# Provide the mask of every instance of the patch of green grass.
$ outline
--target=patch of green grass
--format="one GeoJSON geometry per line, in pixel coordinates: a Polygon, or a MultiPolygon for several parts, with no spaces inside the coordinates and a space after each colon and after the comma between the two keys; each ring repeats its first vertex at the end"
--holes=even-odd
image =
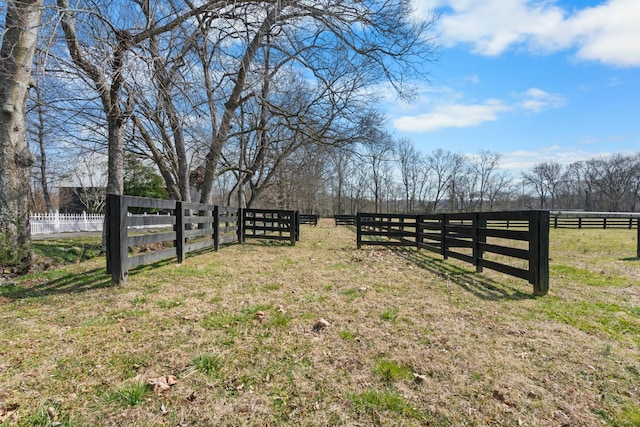
{"type": "Polygon", "coordinates": [[[381,359],[377,361],[373,369],[373,373],[383,381],[386,385],[390,385],[396,381],[407,381],[412,379],[412,369],[408,366],[392,360],[381,359]]]}
{"type": "Polygon", "coordinates": [[[0,295],[10,296],[10,295],[24,292],[25,288],[14,283],[10,282],[7,284],[1,285],[0,288],[0,295]]]}
{"type": "MultiPolygon", "coordinates": [[[[47,401],[38,407],[37,412],[27,419],[27,425],[38,427],[69,427],[73,425],[65,414],[61,414],[61,409],[59,404],[55,402],[51,402],[47,401]]],[[[9,425],[8,423],[3,423],[2,426],[9,425]]]]}
{"type": "Polygon", "coordinates": [[[138,296],[130,300],[130,303],[134,305],[143,305],[147,303],[148,299],[145,297],[142,296],[138,296]]]}
{"type": "Polygon", "coordinates": [[[139,372],[148,362],[146,357],[139,355],[134,355],[126,353],[118,354],[110,360],[110,364],[116,372],[120,372],[124,379],[134,378],[139,372]]]}
{"type": "Polygon", "coordinates": [[[350,288],[344,290],[340,292],[342,296],[343,295],[346,296],[348,301],[351,302],[355,301],[360,295],[361,294],[359,290],[355,288],[350,288]]]}
{"type": "Polygon", "coordinates": [[[278,283],[271,283],[264,285],[264,287],[263,287],[265,290],[276,291],[282,288],[282,285],[278,283]]]}
{"type": "Polygon", "coordinates": [[[609,412],[601,408],[594,409],[593,412],[601,417],[607,425],[619,427],[635,427],[640,426],[640,406],[634,403],[628,403],[623,405],[619,405],[618,408],[611,412],[609,412]]]}
{"type": "Polygon", "coordinates": [[[563,278],[587,286],[628,286],[631,282],[627,277],[621,277],[617,275],[607,274],[605,270],[595,271],[564,265],[550,265],[550,276],[563,278]]]}
{"type": "Polygon", "coordinates": [[[160,300],[155,302],[155,303],[159,308],[164,309],[169,309],[177,307],[183,304],[184,300],[181,298],[168,298],[170,299],[160,300]]]}
{"type": "Polygon", "coordinates": [[[225,364],[224,359],[217,355],[207,354],[203,354],[192,359],[191,364],[196,370],[208,376],[213,376],[221,371],[225,364]]]}
{"type": "Polygon", "coordinates": [[[214,311],[205,317],[200,323],[205,329],[220,330],[225,330],[229,333],[233,333],[235,327],[242,324],[250,323],[253,319],[253,314],[246,312],[238,312],[234,313],[227,311],[214,311]]]}
{"type": "Polygon", "coordinates": [[[616,417],[617,418],[615,424],[621,426],[630,427],[634,426],[635,427],[640,426],[640,406],[637,404],[629,404],[621,407],[619,412],[616,417]]]}
{"type": "Polygon", "coordinates": [[[108,403],[114,403],[119,406],[124,407],[133,407],[141,403],[152,394],[150,387],[148,385],[139,383],[125,385],[121,388],[111,391],[106,394],[105,399],[108,403]]]}
{"type": "Polygon", "coordinates": [[[342,339],[346,341],[352,341],[356,339],[356,334],[352,332],[347,330],[344,330],[339,332],[339,334],[342,339]]]}
{"type": "Polygon", "coordinates": [[[283,328],[287,326],[289,324],[290,320],[285,314],[279,311],[277,311],[272,315],[270,316],[268,322],[268,326],[274,327],[277,328],[283,328]]]}
{"type": "Polygon", "coordinates": [[[68,239],[57,239],[33,241],[32,246],[37,260],[49,262],[54,265],[77,263],[93,259],[100,255],[101,247],[101,236],[89,236],[87,237],[68,239]]]}
{"type": "Polygon", "coordinates": [[[399,310],[395,307],[391,307],[386,309],[381,313],[380,318],[385,321],[394,322],[398,321],[397,320],[399,310]]]}
{"type": "Polygon", "coordinates": [[[347,394],[347,398],[355,408],[357,412],[372,415],[380,413],[388,413],[393,418],[399,416],[405,417],[420,421],[426,421],[425,415],[415,408],[408,404],[406,400],[395,392],[390,390],[384,390],[380,391],[371,389],[359,393],[347,394]]]}
{"type": "MultiPolygon", "coordinates": [[[[640,342],[640,318],[634,307],[627,307],[612,303],[597,301],[569,301],[552,296],[548,296],[540,300],[538,311],[549,319],[570,325],[588,333],[597,332],[605,333],[615,339],[620,339],[624,336],[631,336],[640,342]]],[[[539,314],[531,313],[532,318],[539,314]]]]}

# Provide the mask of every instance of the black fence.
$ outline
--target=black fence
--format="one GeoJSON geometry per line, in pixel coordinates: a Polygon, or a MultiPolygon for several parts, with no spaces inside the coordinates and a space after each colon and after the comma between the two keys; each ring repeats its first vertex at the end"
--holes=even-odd
{"type": "Polygon", "coordinates": [[[297,211],[285,211],[232,208],[177,201],[126,196],[108,195],[106,209],[107,233],[107,272],[112,275],[112,283],[123,283],[126,279],[129,269],[142,265],[176,257],[178,262],[182,262],[188,253],[209,248],[217,250],[224,244],[243,242],[248,238],[254,238],[289,241],[293,246],[300,236],[297,211]],[[132,214],[141,210],[155,211],[157,214],[132,214]]]}
{"type": "Polygon", "coordinates": [[[295,245],[296,240],[299,240],[299,224],[298,213],[294,211],[251,209],[243,209],[244,214],[242,242],[249,238],[256,238],[274,240],[289,240],[291,245],[295,245]]]}
{"type": "Polygon", "coordinates": [[[299,223],[302,224],[307,224],[317,226],[319,219],[319,215],[313,214],[299,214],[299,223]]]}
{"type": "Polygon", "coordinates": [[[336,226],[343,225],[356,225],[356,216],[354,215],[345,215],[339,214],[341,215],[334,215],[335,223],[336,226]]]}
{"type": "Polygon", "coordinates": [[[550,223],[553,228],[596,228],[600,229],[615,228],[623,228],[628,229],[637,228],[640,221],[640,213],[603,212],[558,211],[550,211],[550,223]]]}
{"type": "Polygon", "coordinates": [[[365,245],[404,246],[416,247],[441,254],[446,259],[451,257],[473,264],[478,272],[486,268],[527,280],[533,285],[535,295],[544,295],[548,292],[549,282],[549,211],[514,211],[450,214],[414,215],[380,214],[358,213],[356,220],[358,249],[365,245]]]}

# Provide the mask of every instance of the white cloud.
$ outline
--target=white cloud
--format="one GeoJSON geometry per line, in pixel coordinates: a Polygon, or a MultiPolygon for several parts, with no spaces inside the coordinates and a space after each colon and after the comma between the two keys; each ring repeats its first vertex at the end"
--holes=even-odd
{"type": "Polygon", "coordinates": [[[588,151],[574,147],[561,147],[555,146],[540,147],[535,150],[521,150],[503,153],[500,168],[514,173],[531,169],[538,163],[554,161],[565,167],[572,163],[579,161],[584,161],[595,158],[602,158],[610,156],[614,154],[613,152],[598,152],[588,151]]]}
{"type": "Polygon", "coordinates": [[[521,95],[523,99],[520,103],[520,108],[536,113],[540,112],[549,108],[559,108],[565,105],[566,101],[562,96],[549,93],[537,88],[531,88],[521,95]]]}
{"type": "Polygon", "coordinates": [[[531,0],[415,0],[417,4],[416,11],[417,16],[425,16],[430,8],[439,10],[443,13],[437,24],[437,31],[441,32],[441,42],[446,46],[469,44],[474,52],[482,55],[495,56],[513,48],[525,49],[539,53],[548,53],[575,48],[577,58],[619,66],[640,66],[640,0],[609,0],[593,7],[571,10],[563,9],[551,1],[531,0]]]}
{"type": "Polygon", "coordinates": [[[490,99],[481,104],[454,104],[444,105],[437,108],[432,112],[418,115],[401,117],[395,121],[395,125],[398,130],[410,132],[427,132],[434,131],[446,128],[459,128],[476,126],[482,123],[497,120],[499,113],[509,110],[501,101],[490,99]]]}
{"type": "Polygon", "coordinates": [[[570,20],[576,36],[580,41],[577,56],[584,59],[622,66],[640,66],[640,60],[640,0],[611,0],[606,3],[596,7],[583,10],[570,20]]]}
{"type": "Polygon", "coordinates": [[[402,116],[393,121],[397,130],[407,132],[431,132],[449,128],[462,128],[479,126],[484,123],[498,120],[501,114],[512,112],[524,111],[538,113],[550,108],[559,108],[565,104],[564,98],[559,95],[549,93],[538,88],[531,88],[523,93],[515,95],[516,99],[512,104],[496,99],[489,99],[479,103],[467,104],[459,102],[460,94],[451,94],[447,100],[436,106],[426,104],[421,106],[423,110],[428,110],[428,112],[402,116]]]}

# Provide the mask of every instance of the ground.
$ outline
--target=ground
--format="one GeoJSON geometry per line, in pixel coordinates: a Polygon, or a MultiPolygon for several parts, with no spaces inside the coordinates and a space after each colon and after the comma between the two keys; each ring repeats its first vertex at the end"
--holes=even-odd
{"type": "Polygon", "coordinates": [[[303,226],[301,240],[295,247],[271,242],[253,242],[193,256],[180,265],[169,261],[133,271],[125,286],[111,287],[101,259],[23,278],[14,285],[3,287],[0,299],[0,420],[10,425],[145,425],[188,426],[223,425],[360,426],[377,425],[640,426],[640,285],[633,230],[607,230],[606,234],[580,230],[552,231],[551,241],[551,284],[548,296],[533,298],[531,284],[489,270],[477,275],[471,267],[422,252],[366,247],[357,251],[353,231],[324,219],[317,227],[303,226]]]}

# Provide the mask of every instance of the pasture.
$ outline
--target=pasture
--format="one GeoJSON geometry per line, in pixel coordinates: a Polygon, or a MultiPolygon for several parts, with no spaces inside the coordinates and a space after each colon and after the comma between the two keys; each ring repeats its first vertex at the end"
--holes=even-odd
{"type": "Polygon", "coordinates": [[[636,255],[636,230],[550,230],[550,288],[547,297],[532,297],[531,284],[490,270],[477,275],[472,266],[413,249],[357,248],[355,232],[324,218],[317,227],[303,226],[296,246],[269,241],[254,241],[188,257],[182,264],[163,262],[132,271],[125,286],[111,286],[101,257],[30,275],[0,289],[0,425],[41,426],[124,426],[291,425],[568,426],[640,426],[640,261],[636,255]]]}

